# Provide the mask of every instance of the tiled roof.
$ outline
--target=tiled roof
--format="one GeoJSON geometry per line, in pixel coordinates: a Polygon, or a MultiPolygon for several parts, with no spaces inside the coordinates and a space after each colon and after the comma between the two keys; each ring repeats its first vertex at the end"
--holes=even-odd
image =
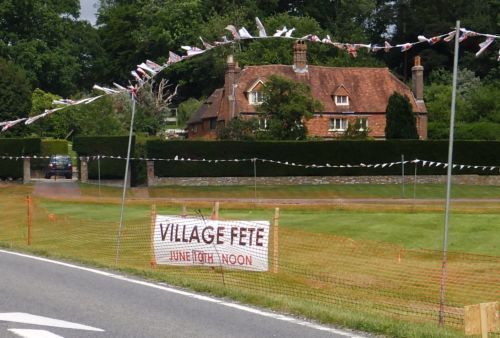
{"type": "Polygon", "coordinates": [[[215,117],[217,117],[221,105],[221,101],[223,96],[223,88],[217,89],[207,98],[198,111],[195,112],[187,122],[187,124],[191,124],[200,122],[204,119],[215,117]]]}
{"type": "Polygon", "coordinates": [[[414,112],[426,113],[425,103],[417,103],[409,87],[393,75],[388,68],[340,67],[308,66],[308,72],[304,74],[296,74],[291,65],[263,65],[245,67],[241,72],[239,77],[236,95],[238,111],[243,112],[255,112],[255,106],[249,104],[245,92],[259,78],[265,81],[272,75],[280,75],[293,80],[304,82],[310,86],[313,97],[321,102],[323,106],[323,112],[338,112],[349,111],[363,113],[385,113],[389,97],[396,91],[407,96],[410,100],[414,112]],[[349,94],[349,106],[336,106],[332,95],[342,85],[349,94]]]}

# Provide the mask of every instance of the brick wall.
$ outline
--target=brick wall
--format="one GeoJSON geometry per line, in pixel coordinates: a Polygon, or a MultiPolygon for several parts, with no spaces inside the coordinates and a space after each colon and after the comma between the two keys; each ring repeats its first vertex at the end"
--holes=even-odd
{"type": "MultiPolygon", "coordinates": [[[[347,118],[350,124],[355,122],[356,118],[368,118],[368,122],[369,136],[378,139],[385,139],[386,114],[368,114],[364,115],[360,114],[353,115],[341,114],[324,114],[322,115],[316,115],[312,118],[306,121],[309,136],[327,138],[337,138],[342,136],[344,132],[329,131],[330,125],[330,120],[333,118],[347,118]]],[[[427,139],[427,115],[422,114],[417,121],[417,129],[421,140],[422,139],[427,139]]]]}

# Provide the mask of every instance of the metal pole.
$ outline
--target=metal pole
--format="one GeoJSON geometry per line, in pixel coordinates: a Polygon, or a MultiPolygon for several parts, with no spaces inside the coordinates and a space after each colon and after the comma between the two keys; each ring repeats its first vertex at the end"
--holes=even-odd
{"type": "Polygon", "coordinates": [[[449,212],[451,189],[451,178],[453,162],[453,151],[454,129],[455,112],[456,102],[456,93],[457,81],[458,65],[459,43],[460,21],[457,19],[456,24],[454,57],[453,73],[452,94],[449,139],[448,161],[447,172],[447,182],[446,195],[445,216],[444,233],[443,246],[442,269],[440,296],[439,325],[444,326],[445,287],[446,283],[447,246],[448,238],[449,212]]]}
{"type": "Polygon", "coordinates": [[[417,162],[415,162],[414,178],[413,197],[414,202],[415,204],[416,194],[416,190],[417,174],[417,162]]]}
{"type": "Polygon", "coordinates": [[[98,162],[98,187],[99,197],[101,197],[101,183],[100,166],[100,155],[97,156],[98,162]]]}
{"type": "Polygon", "coordinates": [[[131,147],[131,143],[133,131],[133,128],[135,112],[136,101],[133,92],[132,95],[132,112],[130,126],[128,144],[126,164],[125,169],[125,173],[123,185],[122,199],[121,208],[119,228],[117,239],[117,244],[115,264],[117,265],[119,258],[120,244],[123,225],[123,221],[125,202],[126,190],[127,186],[129,166],[131,147]]]}
{"type": "Polygon", "coordinates": [[[257,179],[256,172],[256,158],[253,158],[254,175],[254,201],[256,204],[257,200],[257,182],[256,177],[257,179]]]}
{"type": "Polygon", "coordinates": [[[401,155],[402,173],[402,196],[400,197],[404,198],[405,196],[405,178],[404,161],[404,154],[401,155]]]}

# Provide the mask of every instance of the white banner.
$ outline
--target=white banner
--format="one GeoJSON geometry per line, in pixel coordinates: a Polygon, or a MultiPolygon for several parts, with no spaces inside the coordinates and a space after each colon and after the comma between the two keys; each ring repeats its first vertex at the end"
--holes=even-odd
{"type": "Polygon", "coordinates": [[[177,265],[220,266],[225,268],[240,269],[254,271],[268,271],[268,248],[270,223],[266,221],[232,221],[204,220],[199,218],[157,215],[154,230],[154,252],[156,264],[177,265]]]}

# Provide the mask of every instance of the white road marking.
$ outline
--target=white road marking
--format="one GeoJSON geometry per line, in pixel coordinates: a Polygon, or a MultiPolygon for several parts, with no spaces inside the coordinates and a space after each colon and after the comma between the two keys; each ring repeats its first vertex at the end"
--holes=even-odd
{"type": "Polygon", "coordinates": [[[75,265],[50,259],[14,252],[4,250],[0,250],[0,253],[9,254],[31,259],[59,265],[75,269],[89,272],[116,279],[131,283],[137,284],[192,298],[217,304],[266,317],[288,322],[318,330],[324,331],[351,338],[363,338],[364,336],[354,334],[354,333],[333,328],[283,315],[264,311],[251,307],[233,303],[222,301],[218,299],[180,290],[174,288],[134,279],[119,275],[90,268],[75,265]]]}
{"type": "Polygon", "coordinates": [[[27,324],[65,328],[81,330],[104,332],[104,330],[85,325],[80,324],[41,316],[34,315],[27,313],[14,312],[10,313],[0,313],[0,321],[2,321],[27,324]]]}
{"type": "Polygon", "coordinates": [[[42,330],[22,329],[9,329],[8,330],[17,335],[24,338],[64,338],[64,337],[54,334],[48,331],[42,330]]]}

